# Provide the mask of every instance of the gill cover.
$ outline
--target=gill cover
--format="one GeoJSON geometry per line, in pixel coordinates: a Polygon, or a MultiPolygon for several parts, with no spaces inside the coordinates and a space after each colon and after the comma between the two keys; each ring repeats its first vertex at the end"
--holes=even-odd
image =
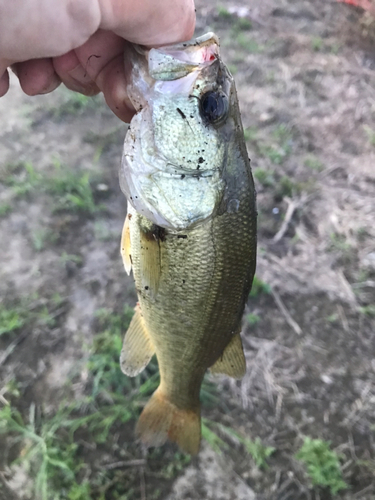
{"type": "Polygon", "coordinates": [[[128,200],[135,210],[159,226],[170,229],[185,229],[214,215],[223,196],[224,186],[222,175],[226,158],[227,143],[220,134],[220,129],[228,114],[230,88],[232,84],[232,77],[220,60],[218,39],[214,34],[209,33],[190,42],[146,51],[135,47],[130,48],[133,67],[131,82],[128,87],[128,94],[137,112],[131,122],[125,141],[120,176],[120,185],[128,200]]]}

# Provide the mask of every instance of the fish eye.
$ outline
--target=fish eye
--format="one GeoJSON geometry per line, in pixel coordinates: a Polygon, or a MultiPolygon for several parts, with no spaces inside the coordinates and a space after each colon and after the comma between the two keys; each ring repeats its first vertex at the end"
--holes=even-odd
{"type": "Polygon", "coordinates": [[[211,123],[217,122],[226,116],[228,107],[227,96],[226,98],[225,94],[213,91],[209,91],[202,96],[200,101],[201,113],[206,120],[211,123]]]}

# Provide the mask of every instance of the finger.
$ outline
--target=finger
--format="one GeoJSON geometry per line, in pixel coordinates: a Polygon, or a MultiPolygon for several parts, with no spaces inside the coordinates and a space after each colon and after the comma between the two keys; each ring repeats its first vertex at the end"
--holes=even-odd
{"type": "Polygon", "coordinates": [[[6,69],[0,78],[0,97],[4,96],[8,90],[9,88],[9,75],[7,70],[6,69]]]}
{"type": "Polygon", "coordinates": [[[113,31],[120,36],[132,42],[150,46],[156,46],[188,40],[193,36],[195,25],[195,15],[194,0],[163,0],[142,2],[138,0],[113,0],[110,4],[105,0],[100,0],[102,19],[100,26],[101,28],[113,31]]]}
{"type": "Polygon", "coordinates": [[[103,93],[108,106],[120,119],[126,123],[129,123],[135,112],[134,108],[129,99],[127,92],[127,86],[124,69],[124,58],[122,53],[107,64],[97,76],[96,83],[103,93]]]}
{"type": "Polygon", "coordinates": [[[124,52],[126,45],[126,41],[111,32],[107,32],[99,29],[85,44],[78,48],[75,52],[79,61],[89,76],[103,93],[108,105],[117,116],[124,121],[129,121],[134,113],[134,109],[127,95],[126,88],[127,83],[126,78],[126,73],[130,74],[130,68],[126,72],[124,64],[124,52]]]}
{"type": "Polygon", "coordinates": [[[15,64],[15,71],[19,79],[22,90],[28,95],[31,96],[48,93],[56,89],[60,85],[61,81],[54,69],[51,58],[44,58],[42,59],[36,59],[18,63],[15,64]]]}
{"type": "Polygon", "coordinates": [[[81,93],[88,96],[93,96],[100,92],[100,90],[84,68],[82,66],[75,52],[76,51],[71,51],[64,55],[53,59],[53,64],[55,71],[65,86],[71,90],[81,93]]]}

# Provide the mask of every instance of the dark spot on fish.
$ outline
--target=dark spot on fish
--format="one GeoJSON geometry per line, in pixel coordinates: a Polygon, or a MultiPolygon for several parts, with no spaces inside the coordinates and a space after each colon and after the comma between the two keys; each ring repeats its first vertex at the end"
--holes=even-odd
{"type": "Polygon", "coordinates": [[[182,282],[184,284],[187,282],[183,279],[182,282]]]}
{"type": "Polygon", "coordinates": [[[177,111],[183,119],[186,119],[186,116],[180,108],[176,108],[177,111]]]}
{"type": "Polygon", "coordinates": [[[177,238],[182,239],[187,239],[187,235],[178,235],[177,238]]]}
{"type": "Polygon", "coordinates": [[[132,257],[130,253],[129,255],[129,258],[132,265],[133,265],[132,257]]]}
{"type": "Polygon", "coordinates": [[[200,165],[198,165],[197,168],[198,171],[200,169],[200,165]]]}
{"type": "Polygon", "coordinates": [[[205,159],[202,157],[201,156],[198,160],[199,164],[203,164],[201,163],[205,162],[205,159]]]}
{"type": "Polygon", "coordinates": [[[185,174],[181,174],[181,177],[179,178],[184,179],[185,178],[185,174]]]}
{"type": "Polygon", "coordinates": [[[190,115],[190,118],[194,118],[194,115],[190,115]]]}
{"type": "Polygon", "coordinates": [[[166,233],[166,232],[165,228],[163,228],[155,224],[153,224],[151,228],[151,234],[154,240],[159,241],[165,241],[166,233]]]}
{"type": "Polygon", "coordinates": [[[133,214],[128,214],[129,221],[130,219],[131,221],[132,215],[133,214]]]}
{"type": "Polygon", "coordinates": [[[149,289],[149,286],[146,286],[144,287],[146,291],[147,290],[149,289]]]}

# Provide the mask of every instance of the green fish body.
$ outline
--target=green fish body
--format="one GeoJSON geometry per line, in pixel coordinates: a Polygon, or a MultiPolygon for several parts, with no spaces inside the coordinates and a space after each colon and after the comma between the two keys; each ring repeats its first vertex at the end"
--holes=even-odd
{"type": "Polygon", "coordinates": [[[130,93],[139,111],[133,120],[125,142],[123,162],[120,178],[122,188],[130,202],[123,232],[121,250],[127,272],[133,271],[139,303],[125,338],[121,358],[121,368],[128,376],[134,376],[142,371],[155,353],[158,360],[161,382],[140,416],[136,431],[146,445],[159,446],[169,439],[189,453],[198,453],[201,433],[199,392],[206,369],[238,378],[244,375],[246,367],[240,335],[242,316],[255,271],[256,253],[256,214],[254,185],[244,140],[234,80],[220,59],[217,38],[212,33],[185,44],[157,49],[157,54],[145,55],[134,52],[135,75],[130,93]]]}

